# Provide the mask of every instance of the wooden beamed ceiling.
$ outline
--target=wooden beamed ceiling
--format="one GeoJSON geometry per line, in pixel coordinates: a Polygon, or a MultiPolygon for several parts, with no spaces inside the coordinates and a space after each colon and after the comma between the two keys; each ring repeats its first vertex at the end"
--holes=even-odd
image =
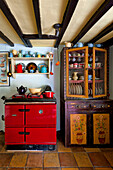
{"type": "Polygon", "coordinates": [[[12,47],[14,46],[14,44],[9,38],[8,40],[8,36],[7,38],[0,30],[0,38],[2,38],[6,43],[12,47]]]}
{"type": "Polygon", "coordinates": [[[26,47],[32,47],[32,46],[29,40],[26,41],[23,37],[23,34],[15,18],[11,12],[5,0],[1,0],[0,3],[0,7],[2,11],[12,26],[17,33],[20,38],[23,42],[26,47]]]}
{"type": "Polygon", "coordinates": [[[90,19],[82,29],[78,35],[76,36],[72,42],[74,46],[83,36],[84,36],[95,23],[109,10],[113,5],[113,0],[106,0],[99,8],[90,19]]]}
{"type": "MultiPolygon", "coordinates": [[[[40,0],[31,0],[33,6],[36,23],[37,29],[37,33],[35,34],[27,34],[22,32],[22,30],[19,25],[17,20],[11,11],[7,3],[6,4],[6,0],[0,0],[0,8],[9,22],[20,38],[26,47],[32,47],[30,40],[55,40],[54,48],[55,47],[56,49],[60,45],[62,38],[64,35],[69,25],[73,15],[74,15],[74,11],[76,11],[77,6],[80,0],[69,0],[67,1],[67,5],[65,8],[61,23],[61,27],[59,30],[59,34],[58,36],[50,34],[42,34],[42,26],[43,22],[41,21],[41,17],[40,12],[41,14],[40,0]]],[[[73,44],[73,46],[94,26],[98,21],[99,20],[113,7],[113,0],[105,0],[98,8],[87,22],[83,27],[78,34],[77,33],[71,41],[73,44]]],[[[85,42],[85,44],[90,43],[94,43],[109,33],[113,30],[113,23],[110,24],[110,25],[105,28],[94,37],[87,42],[85,42]]],[[[11,46],[14,46],[14,42],[12,42],[0,29],[0,36],[5,42],[11,46]]],[[[109,46],[113,45],[113,38],[111,38],[102,43],[105,46],[109,46]]]]}

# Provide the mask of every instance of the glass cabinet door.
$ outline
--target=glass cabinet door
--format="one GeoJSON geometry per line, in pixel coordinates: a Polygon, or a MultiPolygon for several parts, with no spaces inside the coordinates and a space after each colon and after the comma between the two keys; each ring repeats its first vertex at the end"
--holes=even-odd
{"type": "Polygon", "coordinates": [[[107,95],[107,51],[103,49],[95,48],[94,46],[93,51],[93,97],[103,97],[107,95]]]}
{"type": "Polygon", "coordinates": [[[84,47],[80,48],[75,48],[66,50],[66,81],[66,93],[67,97],[72,97],[87,98],[88,96],[88,47],[84,47]]]}

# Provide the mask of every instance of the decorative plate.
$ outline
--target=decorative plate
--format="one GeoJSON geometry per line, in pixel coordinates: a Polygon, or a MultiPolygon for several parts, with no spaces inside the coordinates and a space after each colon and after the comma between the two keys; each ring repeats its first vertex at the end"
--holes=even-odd
{"type": "Polygon", "coordinates": [[[26,65],[26,70],[28,70],[28,73],[35,73],[37,69],[37,65],[35,63],[31,62],[32,63],[28,63],[27,67],[26,65]]]}

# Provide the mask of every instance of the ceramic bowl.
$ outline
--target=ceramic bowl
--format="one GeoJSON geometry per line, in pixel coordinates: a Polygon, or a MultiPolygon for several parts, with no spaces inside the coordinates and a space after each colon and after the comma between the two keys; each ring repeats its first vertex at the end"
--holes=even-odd
{"type": "Polygon", "coordinates": [[[35,94],[40,93],[41,89],[42,88],[29,88],[29,90],[31,94],[35,94]]]}

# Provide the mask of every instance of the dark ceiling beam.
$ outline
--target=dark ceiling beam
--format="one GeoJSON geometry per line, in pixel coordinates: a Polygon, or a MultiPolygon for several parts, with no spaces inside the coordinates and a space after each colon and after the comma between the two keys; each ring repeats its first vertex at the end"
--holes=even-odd
{"type": "Polygon", "coordinates": [[[36,20],[38,33],[40,38],[41,38],[42,34],[41,25],[40,12],[39,4],[39,0],[32,0],[34,9],[35,16],[36,20]]]}
{"type": "Polygon", "coordinates": [[[76,7],[79,0],[69,0],[64,14],[62,24],[61,23],[62,26],[60,30],[59,37],[57,39],[54,47],[57,48],[58,47],[63,36],[65,32],[65,30],[66,30],[69,23],[73,14],[73,12],[74,12],[76,7]]]}
{"type": "Polygon", "coordinates": [[[113,23],[107,27],[96,36],[87,43],[94,43],[104,36],[112,31],[113,31],[113,23]]]}
{"type": "Polygon", "coordinates": [[[14,46],[14,43],[7,37],[0,31],[0,36],[6,43],[12,47],[14,46]]]}
{"type": "Polygon", "coordinates": [[[28,41],[27,41],[23,38],[23,34],[15,18],[11,12],[5,0],[0,0],[0,7],[2,11],[12,26],[20,38],[23,42],[26,47],[32,47],[31,42],[30,44],[30,41],[28,45],[28,41]]]}
{"type": "Polygon", "coordinates": [[[102,43],[101,43],[103,47],[108,47],[113,45],[113,37],[111,38],[106,41],[102,43]]]}
{"type": "Polygon", "coordinates": [[[76,36],[72,42],[73,44],[73,46],[84,36],[95,23],[109,10],[113,5],[113,0],[105,0],[104,2],[93,15],[90,19],[82,29],[78,35],[76,36]]]}
{"type": "Polygon", "coordinates": [[[49,35],[43,34],[40,38],[39,34],[23,34],[23,37],[26,39],[56,39],[56,36],[52,35],[49,35]]]}

